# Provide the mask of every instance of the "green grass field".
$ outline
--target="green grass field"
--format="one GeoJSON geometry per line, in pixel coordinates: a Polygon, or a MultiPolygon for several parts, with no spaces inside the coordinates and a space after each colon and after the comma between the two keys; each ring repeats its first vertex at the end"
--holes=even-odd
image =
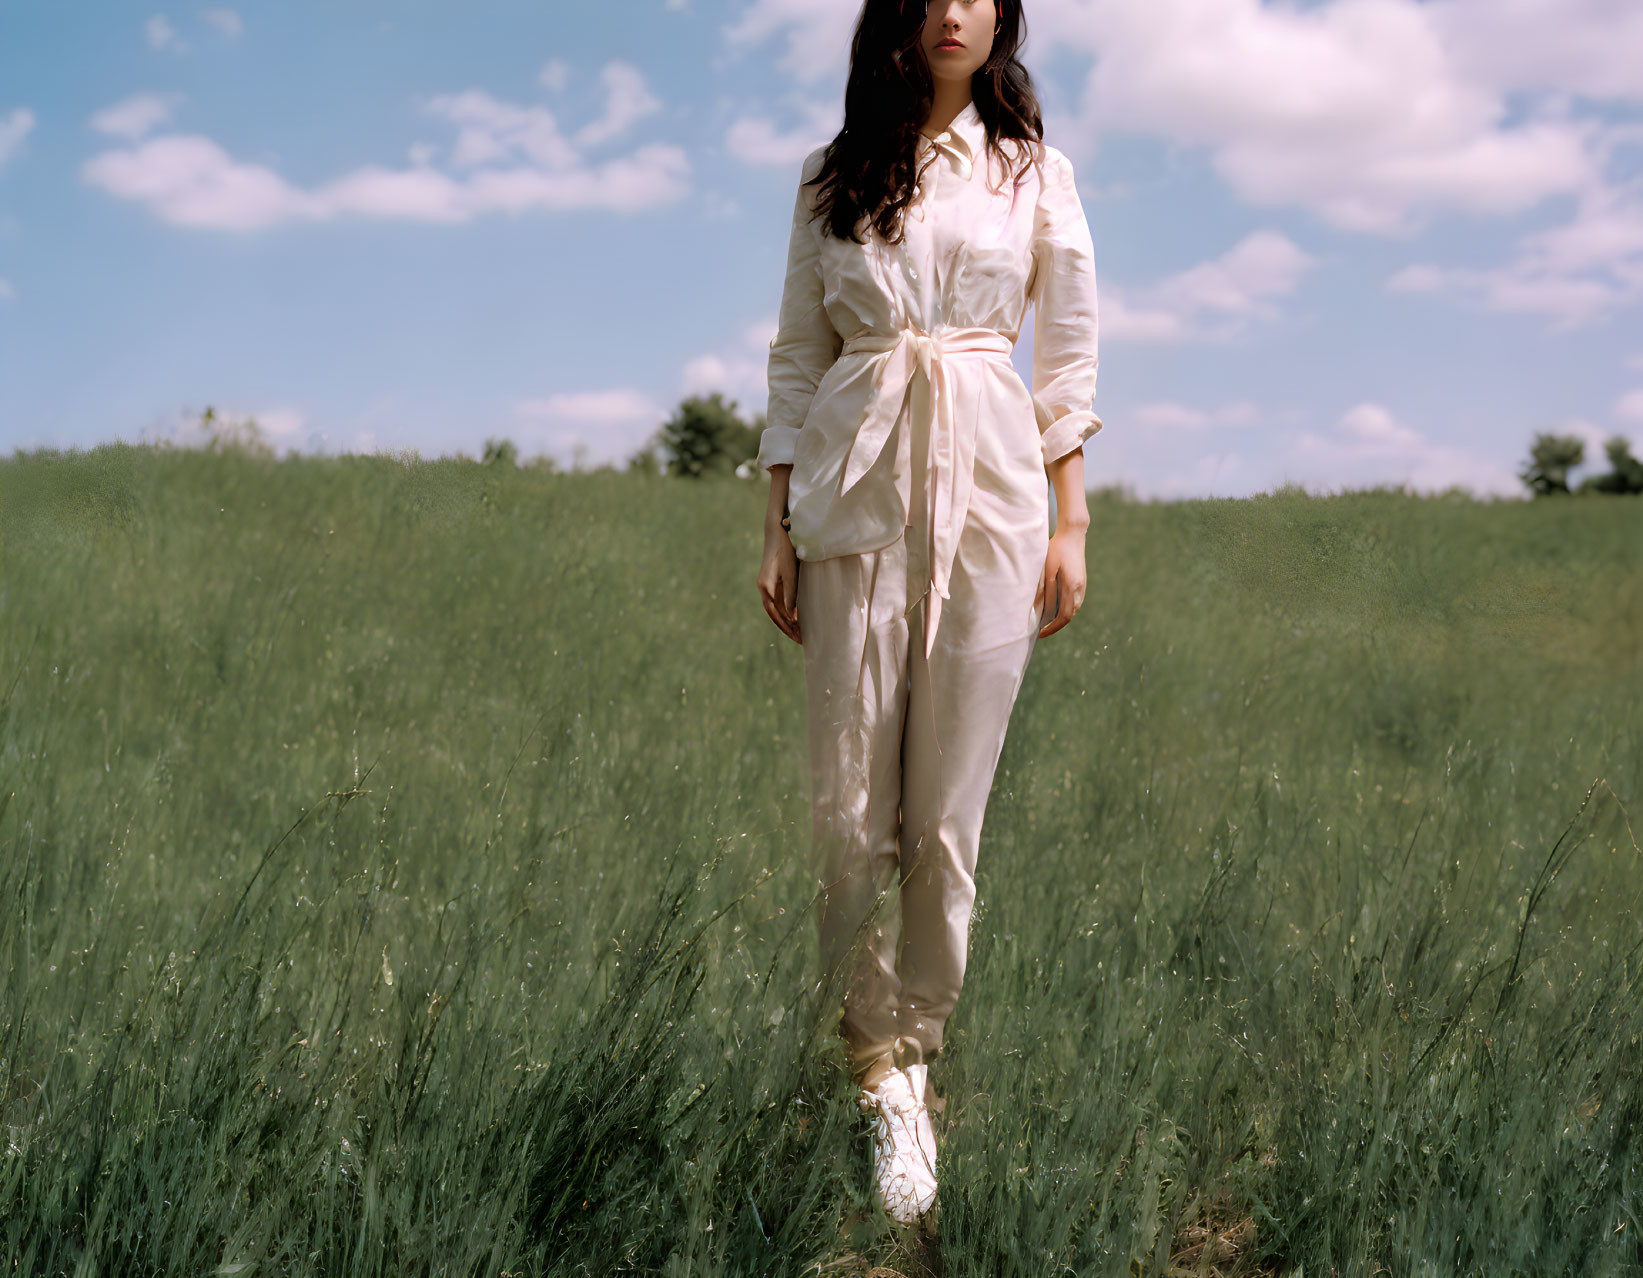
{"type": "Polygon", "coordinates": [[[987,810],[967,985],[931,1082],[947,1103],[940,1236],[914,1245],[873,1210],[867,1137],[815,972],[802,653],[767,620],[755,591],[765,485],[376,458],[288,459],[122,447],[0,460],[0,1275],[843,1275],[880,1267],[955,1275],[1643,1273],[1643,850],[1643,503],[1621,497],[1496,504],[1386,492],[1144,504],[1093,496],[1085,609],[1036,651],[987,810]]]}

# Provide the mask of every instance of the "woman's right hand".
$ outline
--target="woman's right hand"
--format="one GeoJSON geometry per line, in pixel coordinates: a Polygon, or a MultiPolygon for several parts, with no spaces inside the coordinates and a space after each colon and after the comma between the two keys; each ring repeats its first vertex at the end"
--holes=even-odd
{"type": "Polygon", "coordinates": [[[777,520],[766,520],[764,553],[757,584],[767,613],[781,631],[802,646],[802,637],[797,610],[797,581],[799,562],[787,530],[782,527],[778,515],[777,520]]]}

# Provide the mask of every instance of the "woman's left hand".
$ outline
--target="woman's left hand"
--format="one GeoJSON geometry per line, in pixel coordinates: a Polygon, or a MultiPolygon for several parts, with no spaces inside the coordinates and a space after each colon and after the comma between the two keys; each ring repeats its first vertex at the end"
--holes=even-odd
{"type": "Polygon", "coordinates": [[[1048,637],[1066,625],[1082,606],[1086,589],[1085,550],[1085,530],[1081,527],[1057,528],[1049,541],[1044,568],[1033,603],[1042,618],[1047,601],[1054,600],[1059,604],[1056,613],[1039,631],[1038,638],[1048,637]]]}

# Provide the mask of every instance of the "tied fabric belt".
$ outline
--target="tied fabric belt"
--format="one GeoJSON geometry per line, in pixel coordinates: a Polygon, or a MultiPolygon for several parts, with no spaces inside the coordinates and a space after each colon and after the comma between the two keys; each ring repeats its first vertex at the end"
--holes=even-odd
{"type": "Polygon", "coordinates": [[[839,495],[848,492],[877,460],[898,419],[904,401],[910,399],[911,453],[916,489],[908,514],[917,526],[908,539],[908,611],[928,594],[925,653],[929,658],[939,623],[942,601],[949,597],[949,579],[971,496],[978,415],[972,411],[959,420],[947,359],[972,357],[1009,359],[1013,344],[1004,334],[990,328],[938,325],[929,333],[907,326],[891,334],[869,333],[847,339],[840,356],[866,352],[879,362],[867,415],[848,452],[839,495]]]}

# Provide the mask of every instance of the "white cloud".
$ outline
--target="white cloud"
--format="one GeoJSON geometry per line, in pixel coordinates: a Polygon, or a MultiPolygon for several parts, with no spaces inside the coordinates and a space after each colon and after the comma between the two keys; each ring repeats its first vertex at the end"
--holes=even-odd
{"type": "Polygon", "coordinates": [[[1617,299],[1614,289],[1601,281],[1537,274],[1516,263],[1492,269],[1446,268],[1424,263],[1403,269],[1386,281],[1389,292],[1461,293],[1468,296],[1487,309],[1509,313],[1537,314],[1551,318],[1553,330],[1566,330],[1590,322],[1609,310],[1617,299]]]}
{"type": "Polygon", "coordinates": [[[728,399],[735,400],[744,413],[765,409],[768,398],[767,377],[770,351],[769,345],[777,330],[777,317],[770,315],[746,325],[728,349],[703,353],[686,362],[681,379],[681,390],[686,396],[722,391],[728,399]]]}
{"type": "Polygon", "coordinates": [[[1086,481],[1091,488],[1120,482],[1143,499],[1244,496],[1261,489],[1268,457],[1284,451],[1294,412],[1239,401],[1199,404],[1166,399],[1128,406],[1113,402],[1101,410],[1107,426],[1087,450],[1086,481]]]}
{"type": "Polygon", "coordinates": [[[576,135],[577,146],[589,147],[612,140],[627,132],[635,122],[659,110],[663,104],[649,90],[642,72],[631,64],[620,60],[612,60],[602,68],[601,77],[606,93],[606,106],[600,118],[583,127],[576,135]]]}
{"type": "Polygon", "coordinates": [[[1398,422],[1384,406],[1369,401],[1352,407],[1339,419],[1338,426],[1341,435],[1366,451],[1398,453],[1419,448],[1423,441],[1418,432],[1398,422]]]}
{"type": "Polygon", "coordinates": [[[839,79],[846,64],[853,24],[861,6],[848,0],[755,0],[724,31],[725,41],[737,51],[751,51],[774,37],[785,37],[786,48],[775,65],[787,77],[805,86],[839,79]]]}
{"type": "Polygon", "coordinates": [[[0,300],[14,300],[16,296],[15,288],[9,280],[4,277],[0,277],[0,300]]]}
{"type": "Polygon", "coordinates": [[[1527,209],[1546,196],[1578,189],[1594,176],[1586,127],[1565,117],[1535,115],[1508,126],[1504,94],[1461,75],[1450,46],[1427,6],[1410,0],[1344,0],[1302,7],[1264,5],[1257,0],[1122,0],[1093,9],[1065,0],[1054,7],[1083,14],[1062,32],[1093,56],[1080,117],[1092,135],[1112,130],[1150,134],[1208,150],[1211,164],[1241,198],[1258,206],[1301,205],[1345,230],[1399,234],[1415,229],[1424,210],[1437,208],[1499,214],[1527,209]]]}
{"type": "MultiPolygon", "coordinates": [[[[1435,440],[1380,402],[1367,399],[1351,406],[1320,428],[1312,413],[1299,407],[1231,401],[1212,407],[1167,400],[1128,408],[1109,404],[1100,446],[1091,445],[1086,480],[1093,486],[1121,481],[1142,498],[1239,497],[1272,490],[1289,481],[1316,493],[1402,485],[1427,493],[1459,486],[1480,496],[1525,497],[1511,453],[1527,447],[1527,439],[1505,442],[1491,436],[1483,448],[1435,440]]],[[[1582,429],[1579,423],[1565,422],[1569,434],[1582,429]]],[[[1593,427],[1582,437],[1594,439],[1593,427]]]]}
{"type": "Polygon", "coordinates": [[[319,220],[327,214],[321,200],[288,184],[282,177],[261,165],[238,163],[211,139],[195,135],[166,135],[132,148],[105,152],[86,161],[80,170],[85,181],[119,198],[144,204],[161,220],[180,226],[252,231],[299,219],[319,220]]]}
{"type": "MultiPolygon", "coordinates": [[[[577,465],[626,460],[662,424],[672,410],[638,389],[623,388],[600,391],[564,392],[517,402],[513,413],[528,426],[519,441],[522,452],[544,451],[561,458],[575,457],[577,465]]],[[[766,406],[769,344],[777,329],[777,317],[769,314],[745,325],[726,348],[702,353],[686,361],[678,383],[680,396],[707,395],[718,391],[747,418],[766,406]]]]}
{"type": "MultiPolygon", "coordinates": [[[[458,224],[490,212],[522,213],[535,209],[554,211],[600,209],[616,212],[632,212],[676,201],[687,190],[688,162],[678,147],[651,143],[630,154],[592,166],[580,164],[559,172],[528,167],[482,169],[460,182],[432,169],[394,170],[371,166],[331,182],[303,201],[298,214],[330,218],[343,214],[458,224]]],[[[278,200],[269,200],[270,208],[278,208],[278,200]]]]}
{"type": "Polygon", "coordinates": [[[1643,101],[1643,9],[1631,0],[1452,0],[1431,5],[1431,18],[1463,73],[1502,92],[1518,90],[1550,90],[1601,98],[1643,101]]]}
{"type": "Polygon", "coordinates": [[[1220,257],[1196,265],[1139,291],[1103,285],[1100,306],[1101,335],[1107,339],[1161,342],[1229,339],[1244,330],[1250,320],[1273,318],[1278,312],[1271,299],[1292,294],[1305,274],[1317,261],[1284,235],[1269,229],[1251,232],[1220,257]]]}
{"type": "Polygon", "coordinates": [[[577,467],[620,461],[633,454],[668,414],[641,391],[629,387],[600,391],[565,392],[519,401],[514,408],[516,418],[526,426],[516,441],[525,456],[546,454],[573,461],[577,467]]]}
{"type": "Polygon", "coordinates": [[[1249,450],[1262,448],[1264,431],[1251,427],[1272,427],[1270,416],[1243,399],[1201,408],[1169,398],[1125,409],[1114,407],[1101,413],[1107,421],[1099,446],[1090,447],[1085,480],[1093,487],[1121,478],[1138,497],[1167,499],[1242,494],[1259,489],[1259,469],[1250,461],[1249,450]],[[1234,429],[1239,433],[1233,441],[1220,432],[1234,429]],[[1238,448],[1225,447],[1235,441],[1238,448]]]}
{"type": "Polygon", "coordinates": [[[172,24],[163,14],[155,14],[146,21],[144,28],[146,40],[151,49],[158,51],[169,49],[179,52],[186,51],[188,46],[181,40],[172,24]]]}
{"type": "Polygon", "coordinates": [[[36,125],[36,118],[31,110],[25,107],[16,107],[0,119],[0,168],[4,167],[10,160],[20,152],[24,140],[36,125]]]}
{"type": "Polygon", "coordinates": [[[1183,310],[1209,310],[1230,313],[1269,313],[1271,309],[1264,301],[1264,297],[1291,293],[1314,259],[1281,233],[1264,230],[1247,235],[1219,259],[1199,264],[1163,282],[1153,290],[1153,295],[1173,308],[1183,310]]]}
{"type": "MultiPolygon", "coordinates": [[[[636,121],[661,109],[662,102],[649,92],[643,73],[624,61],[612,60],[600,71],[607,96],[602,116],[582,128],[572,140],[565,136],[553,111],[541,106],[519,106],[499,100],[481,89],[432,97],[425,106],[428,113],[460,126],[453,162],[462,167],[472,167],[516,156],[544,166],[574,166],[583,150],[610,140],[628,131],[636,121]]],[[[546,67],[541,78],[548,79],[546,67]]]]}
{"type": "Polygon", "coordinates": [[[538,82],[544,87],[555,93],[562,92],[568,85],[571,68],[565,60],[556,57],[550,59],[539,71],[538,82]]]}
{"type": "Polygon", "coordinates": [[[836,136],[843,122],[839,105],[829,105],[813,100],[805,100],[796,104],[802,119],[798,126],[782,131],[768,113],[742,116],[732,123],[726,138],[727,149],[744,164],[791,167],[795,169],[808,153],[836,136]]]}
{"type": "Polygon", "coordinates": [[[1552,196],[1573,197],[1577,210],[1569,224],[1523,237],[1513,260],[1496,268],[1455,270],[1426,262],[1394,276],[1388,286],[1399,291],[1459,291],[1498,311],[1542,315],[1564,328],[1590,322],[1643,299],[1643,214],[1634,184],[1619,183],[1609,172],[1615,148],[1632,143],[1635,126],[1611,125],[1584,107],[1592,98],[1643,98],[1643,10],[1626,0],[1341,0],[1299,8],[1263,5],[1252,0],[1119,0],[1067,29],[1095,54],[1082,114],[1093,133],[1107,121],[1207,150],[1212,167],[1250,204],[1297,204],[1346,229],[1372,233],[1409,234],[1437,210],[1503,217],[1531,209],[1552,196]]]}
{"type": "Polygon", "coordinates": [[[1438,443],[1397,419],[1383,404],[1364,401],[1347,410],[1328,434],[1303,429],[1282,454],[1283,475],[1317,492],[1329,487],[1340,491],[1387,485],[1402,485],[1419,492],[1436,492],[1458,486],[1480,495],[1522,495],[1522,486],[1511,467],[1466,449],[1438,443]]]}
{"type": "Polygon", "coordinates": [[[1613,415],[1620,420],[1643,423],[1643,388],[1624,393],[1616,402],[1613,408],[1613,415]]]}
{"type": "Polygon", "coordinates": [[[90,119],[90,125],[99,131],[133,141],[138,140],[155,127],[169,119],[173,111],[184,97],[179,93],[143,92],[131,95],[96,113],[90,119]]]}
{"type": "Polygon", "coordinates": [[[546,397],[523,400],[515,407],[519,416],[534,421],[572,422],[586,425],[603,426],[619,425],[663,416],[648,396],[632,388],[607,391],[557,393],[546,397]]]}
{"type": "Polygon", "coordinates": [[[231,8],[220,7],[201,11],[200,17],[226,38],[231,40],[238,39],[244,32],[243,22],[239,14],[231,8]]]}
{"type": "Polygon", "coordinates": [[[1643,257],[1643,183],[1634,182],[1623,188],[1604,186],[1586,193],[1580,200],[1576,216],[1572,222],[1528,235],[1521,242],[1522,257],[1535,267],[1550,272],[1572,274],[1601,270],[1623,261],[1643,257]]]}
{"type": "Polygon", "coordinates": [[[1099,306],[1099,323],[1103,341],[1124,341],[1174,343],[1194,340],[1198,335],[1191,329],[1186,317],[1156,308],[1150,308],[1144,303],[1131,304],[1120,289],[1109,285],[1102,290],[1099,306]]]}
{"type": "Polygon", "coordinates": [[[1602,319],[1643,299],[1643,184],[1632,183],[1630,188],[1598,186],[1581,197],[1571,222],[1520,237],[1512,260],[1501,266],[1483,269],[1447,267],[1432,263],[1415,263],[1393,274],[1385,284],[1393,292],[1444,292],[1461,295],[1492,311],[1541,315],[1549,319],[1554,330],[1567,330],[1602,319]]]}
{"type": "Polygon", "coordinates": [[[1208,409],[1196,408],[1173,401],[1158,401],[1140,405],[1127,415],[1128,422],[1138,427],[1168,430],[1199,430],[1211,427],[1231,427],[1251,425],[1258,420],[1259,412],[1255,405],[1247,401],[1236,401],[1208,409]]]}
{"type": "Polygon", "coordinates": [[[577,149],[561,132],[555,114],[540,106],[521,107],[499,100],[483,90],[474,90],[435,96],[425,104],[425,112],[460,127],[452,161],[458,167],[469,168],[509,159],[519,159],[545,167],[569,167],[578,161],[577,149]]]}
{"type": "MultiPolygon", "coordinates": [[[[428,99],[426,113],[459,128],[450,164],[464,173],[454,176],[432,167],[433,147],[423,142],[412,148],[410,169],[369,164],[312,188],[298,187],[267,166],[237,160],[210,137],[171,133],[93,156],[81,166],[83,180],[117,197],[142,204],[160,219],[177,225],[248,231],[296,222],[321,222],[351,216],[460,224],[487,213],[582,209],[630,212],[675,202],[687,192],[691,166],[682,148],[656,142],[594,164],[583,155],[582,142],[565,139],[553,114],[544,108],[505,103],[478,89],[428,99]]],[[[620,63],[607,77],[613,100],[593,137],[620,127],[644,101],[620,63]]]]}

